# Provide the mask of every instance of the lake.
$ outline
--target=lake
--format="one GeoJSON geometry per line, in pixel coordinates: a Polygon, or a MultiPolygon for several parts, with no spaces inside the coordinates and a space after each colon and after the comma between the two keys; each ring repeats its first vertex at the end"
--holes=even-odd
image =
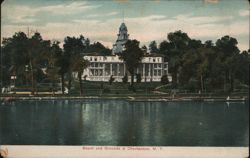
{"type": "Polygon", "coordinates": [[[0,144],[11,145],[107,145],[130,146],[249,146],[249,102],[228,103],[224,102],[133,102],[122,100],[45,100],[39,101],[29,100],[12,102],[5,105],[0,105],[0,144]]]}

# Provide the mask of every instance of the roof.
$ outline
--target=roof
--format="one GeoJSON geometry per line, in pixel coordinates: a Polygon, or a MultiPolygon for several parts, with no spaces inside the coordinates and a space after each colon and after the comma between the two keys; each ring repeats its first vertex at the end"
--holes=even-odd
{"type": "Polygon", "coordinates": [[[127,28],[125,24],[126,23],[122,23],[119,29],[122,30],[127,30],[127,28]]]}
{"type": "Polygon", "coordinates": [[[145,57],[164,57],[164,55],[163,54],[151,53],[152,54],[147,54],[143,56],[145,57]]]}

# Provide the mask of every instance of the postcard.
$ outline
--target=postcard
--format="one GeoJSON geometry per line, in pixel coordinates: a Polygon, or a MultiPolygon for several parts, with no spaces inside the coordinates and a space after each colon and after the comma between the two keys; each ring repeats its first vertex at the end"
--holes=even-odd
{"type": "Polygon", "coordinates": [[[244,0],[122,0],[3,0],[1,5],[0,104],[0,155],[4,158],[34,158],[38,157],[47,158],[83,158],[88,157],[99,158],[103,157],[138,158],[243,158],[249,157],[249,63],[250,59],[249,38],[249,2],[244,0]]]}

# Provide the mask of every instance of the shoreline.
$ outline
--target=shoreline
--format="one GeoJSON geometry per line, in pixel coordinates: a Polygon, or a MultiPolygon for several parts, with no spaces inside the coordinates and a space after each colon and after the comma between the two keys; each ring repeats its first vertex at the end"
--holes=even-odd
{"type": "Polygon", "coordinates": [[[247,96],[232,96],[229,100],[226,96],[210,97],[197,96],[187,97],[189,96],[183,97],[178,97],[180,96],[175,97],[157,96],[135,96],[131,95],[133,96],[0,96],[0,101],[3,102],[8,102],[20,100],[69,100],[86,100],[90,99],[101,100],[123,100],[135,102],[140,102],[144,101],[151,102],[186,102],[191,101],[210,102],[245,102],[249,101],[249,97],[247,96]]]}

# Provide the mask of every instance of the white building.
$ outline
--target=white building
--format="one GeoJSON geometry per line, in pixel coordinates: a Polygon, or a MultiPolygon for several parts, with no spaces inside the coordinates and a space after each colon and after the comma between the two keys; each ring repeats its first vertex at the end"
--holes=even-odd
{"type": "MultiPolygon", "coordinates": [[[[122,82],[122,78],[127,74],[129,79],[130,79],[130,75],[128,71],[126,70],[126,66],[124,62],[120,59],[119,58],[119,54],[122,53],[123,49],[124,49],[124,45],[128,39],[129,36],[127,32],[127,28],[125,24],[123,23],[122,23],[119,29],[119,33],[116,42],[113,46],[113,47],[112,51],[113,55],[107,56],[102,56],[95,54],[84,56],[84,58],[88,60],[90,64],[88,68],[84,70],[83,76],[83,80],[84,79],[91,81],[109,81],[111,76],[115,79],[115,82],[122,82]]],[[[168,63],[164,61],[164,57],[158,54],[149,54],[144,56],[139,66],[134,73],[142,75],[141,76],[141,82],[161,81],[161,77],[164,75],[168,75],[171,82],[171,78],[168,74],[168,63]]],[[[135,79],[136,81],[136,76],[135,79]]]]}

